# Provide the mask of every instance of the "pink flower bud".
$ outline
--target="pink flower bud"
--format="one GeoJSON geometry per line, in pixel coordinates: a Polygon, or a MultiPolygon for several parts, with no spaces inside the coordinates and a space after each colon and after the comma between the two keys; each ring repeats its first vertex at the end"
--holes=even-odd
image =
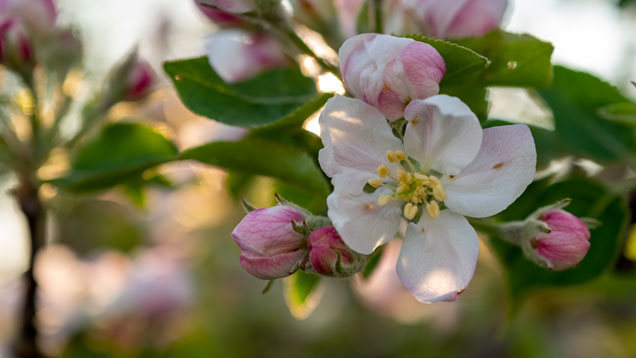
{"type": "Polygon", "coordinates": [[[563,210],[553,210],[542,215],[539,219],[548,225],[551,231],[551,233],[540,235],[530,241],[535,253],[539,256],[539,260],[534,261],[546,261],[542,264],[551,269],[558,271],[569,269],[577,265],[585,256],[590,246],[589,240],[590,234],[585,224],[577,217],[563,210]]]}
{"type": "Polygon", "coordinates": [[[312,268],[319,274],[327,276],[350,276],[356,273],[363,267],[364,261],[362,256],[354,252],[346,246],[334,227],[330,226],[317,229],[310,234],[307,242],[309,250],[309,258],[312,268]]]}
{"type": "Polygon", "coordinates": [[[242,266],[247,272],[256,277],[264,280],[279,278],[290,275],[307,253],[305,238],[294,230],[292,222],[299,226],[303,226],[303,215],[296,209],[288,206],[280,205],[268,208],[256,209],[245,216],[232,233],[232,237],[241,249],[240,261],[242,266]]]}
{"type": "Polygon", "coordinates": [[[237,29],[230,29],[217,32],[208,37],[206,43],[206,51],[210,64],[216,72],[225,82],[232,83],[247,79],[267,70],[287,65],[289,61],[283,50],[282,45],[274,38],[264,33],[255,33],[237,29]]]}
{"type": "Polygon", "coordinates": [[[414,13],[421,32],[427,35],[439,38],[453,38],[476,37],[481,36],[499,26],[506,8],[507,0],[416,0],[408,11],[414,13]]]}
{"type": "Polygon", "coordinates": [[[128,74],[125,99],[129,101],[136,101],[146,96],[151,92],[154,82],[154,72],[148,62],[137,58],[132,65],[128,74]]]}
{"type": "Polygon", "coordinates": [[[210,5],[217,8],[217,9],[228,13],[232,13],[236,14],[256,10],[252,0],[194,0],[197,2],[197,6],[200,8],[207,7],[200,4],[210,5]]]}
{"type": "Polygon", "coordinates": [[[213,22],[220,27],[239,27],[243,26],[245,22],[239,17],[229,12],[224,11],[216,9],[202,5],[202,0],[195,0],[195,4],[200,11],[213,22]]]}
{"type": "Polygon", "coordinates": [[[10,68],[19,71],[27,71],[33,67],[34,57],[32,43],[21,21],[17,18],[11,17],[0,22],[0,62],[10,68]]]}
{"type": "Polygon", "coordinates": [[[54,0],[0,0],[0,14],[3,15],[7,14],[11,16],[15,16],[21,19],[28,28],[36,35],[40,36],[48,34],[55,26],[57,15],[56,5],[54,0]]]}
{"type": "Polygon", "coordinates": [[[445,62],[439,53],[430,45],[410,39],[378,34],[361,34],[348,39],[340,49],[339,54],[341,71],[345,86],[352,95],[379,109],[389,120],[393,121],[403,117],[405,108],[412,99],[423,99],[439,93],[439,83],[444,75],[446,68],[445,62]]]}

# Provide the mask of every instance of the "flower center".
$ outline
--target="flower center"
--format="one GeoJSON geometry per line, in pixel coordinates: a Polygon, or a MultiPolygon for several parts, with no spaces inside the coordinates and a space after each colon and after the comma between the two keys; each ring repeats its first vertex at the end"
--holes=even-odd
{"type": "Polygon", "coordinates": [[[378,178],[369,179],[368,184],[375,188],[382,186],[389,188],[393,191],[393,194],[384,194],[379,197],[378,202],[379,205],[384,205],[393,200],[399,200],[405,202],[403,214],[407,220],[411,220],[415,218],[420,209],[425,209],[428,214],[434,219],[439,215],[440,209],[438,202],[442,202],[446,199],[446,194],[439,178],[433,174],[427,175],[416,170],[415,166],[410,162],[407,155],[402,151],[387,151],[387,159],[392,163],[398,163],[400,167],[395,176],[385,164],[380,165],[377,169],[378,178]]]}

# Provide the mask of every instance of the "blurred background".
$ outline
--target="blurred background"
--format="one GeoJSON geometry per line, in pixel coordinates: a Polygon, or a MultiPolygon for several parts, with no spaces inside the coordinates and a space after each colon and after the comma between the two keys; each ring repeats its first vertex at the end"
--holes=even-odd
{"type": "MultiPolygon", "coordinates": [[[[239,250],[229,235],[244,214],[235,197],[245,196],[258,207],[272,205],[276,183],[266,178],[258,178],[250,191],[230,193],[223,170],[192,163],[166,164],[160,171],[171,183],[142,192],[133,189],[112,191],[96,196],[65,196],[63,192],[45,191],[56,214],[48,217],[50,244],[37,259],[36,274],[41,286],[38,320],[42,333],[42,346],[50,356],[79,357],[323,357],[446,356],[493,357],[636,357],[636,239],[632,239],[617,271],[584,285],[565,289],[544,290],[530,297],[521,308],[507,305],[505,282],[497,260],[482,246],[475,278],[458,303],[418,304],[400,285],[389,259],[398,248],[391,246],[380,267],[369,281],[325,279],[325,286],[311,307],[315,312],[290,312],[284,303],[282,282],[277,282],[267,295],[260,294],[265,283],[244,272],[238,263],[239,250]]],[[[240,138],[242,131],[193,115],[182,105],[160,67],[164,60],[202,56],[204,38],[215,29],[189,0],[114,0],[104,1],[58,0],[60,20],[79,29],[85,48],[85,75],[77,80],[77,95],[102,80],[111,66],[137,45],[142,56],[150,61],[161,82],[156,91],[140,105],[121,104],[112,109],[119,117],[132,116],[146,119],[183,149],[218,139],[240,138]]],[[[526,32],[555,44],[553,62],[590,72],[620,87],[630,98],[636,98],[636,90],[625,79],[636,80],[636,3],[619,9],[615,1],[591,0],[515,0],[508,7],[504,28],[512,32],[526,32]]],[[[0,178],[0,357],[8,356],[8,346],[16,328],[15,314],[20,301],[20,274],[25,270],[28,251],[25,222],[7,191],[16,183],[12,177],[0,178]]],[[[490,117],[552,126],[550,114],[535,105],[523,90],[492,88],[490,117]]]]}

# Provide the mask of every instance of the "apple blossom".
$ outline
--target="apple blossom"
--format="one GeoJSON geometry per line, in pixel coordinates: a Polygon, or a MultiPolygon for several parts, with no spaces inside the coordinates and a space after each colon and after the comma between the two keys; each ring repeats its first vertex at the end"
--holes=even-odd
{"type": "Polygon", "coordinates": [[[240,261],[243,268],[253,276],[263,279],[271,279],[284,277],[293,273],[302,259],[306,256],[307,250],[305,237],[294,230],[294,225],[302,226],[304,217],[300,211],[290,206],[280,205],[268,208],[256,209],[245,216],[232,232],[232,237],[241,249],[240,261]]]}
{"type": "Polygon", "coordinates": [[[391,121],[397,120],[403,116],[404,110],[411,100],[426,98],[439,93],[439,84],[446,71],[446,65],[440,54],[430,45],[410,39],[378,34],[361,34],[348,39],[339,50],[340,68],[345,86],[352,95],[377,108],[391,121]]]}
{"type": "Polygon", "coordinates": [[[13,17],[4,19],[0,23],[0,63],[10,68],[20,72],[27,72],[31,70],[34,64],[34,54],[32,41],[19,18],[13,17]]]}
{"type": "Polygon", "coordinates": [[[210,64],[221,78],[228,83],[237,82],[249,78],[266,70],[286,65],[289,61],[281,45],[276,39],[265,33],[255,33],[237,29],[228,29],[214,33],[207,38],[205,48],[210,64]]]}
{"type": "Polygon", "coordinates": [[[45,35],[54,29],[57,17],[56,5],[54,0],[0,0],[0,15],[3,17],[7,15],[19,17],[29,29],[36,35],[40,36],[45,35]]]}
{"type": "Polygon", "coordinates": [[[195,4],[200,11],[202,13],[213,22],[220,27],[240,27],[244,25],[244,20],[232,13],[209,7],[202,5],[203,2],[200,0],[195,0],[195,4]]]}
{"type": "Polygon", "coordinates": [[[563,210],[552,210],[540,216],[539,221],[545,222],[551,231],[548,233],[542,233],[530,239],[530,245],[535,253],[529,257],[539,264],[553,270],[559,271],[568,269],[577,265],[585,256],[590,246],[590,232],[584,223],[577,217],[563,210]]]}
{"type": "Polygon", "coordinates": [[[409,15],[414,14],[416,24],[423,34],[439,38],[453,38],[476,37],[481,36],[499,26],[506,8],[507,0],[406,0],[406,11],[409,15]]]}
{"type": "Polygon", "coordinates": [[[328,276],[350,276],[359,271],[366,262],[363,257],[347,247],[333,226],[315,229],[309,236],[307,243],[309,251],[309,261],[312,267],[318,274],[328,276]]]}
{"type": "Polygon", "coordinates": [[[477,118],[462,101],[442,94],[427,99],[411,101],[404,112],[407,124],[403,142],[395,136],[382,113],[360,100],[337,96],[329,100],[320,117],[321,135],[324,147],[319,154],[319,161],[324,172],[333,179],[334,191],[328,198],[328,216],[346,244],[358,253],[369,254],[395,236],[403,222],[408,222],[404,243],[397,266],[398,275],[405,286],[420,302],[455,300],[468,284],[475,269],[478,250],[477,235],[464,216],[487,217],[502,211],[521,195],[535,174],[536,153],[532,136],[526,125],[513,125],[482,129],[477,118]]]}
{"type": "Polygon", "coordinates": [[[139,100],[147,95],[151,92],[155,78],[154,72],[149,63],[144,60],[137,58],[134,62],[128,74],[125,99],[131,101],[139,100]]]}

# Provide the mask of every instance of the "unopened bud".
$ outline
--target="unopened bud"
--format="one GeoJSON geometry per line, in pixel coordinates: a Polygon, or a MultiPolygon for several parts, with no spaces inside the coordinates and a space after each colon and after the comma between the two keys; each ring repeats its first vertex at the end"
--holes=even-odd
{"type": "Polygon", "coordinates": [[[200,0],[194,0],[197,7],[200,11],[204,15],[219,27],[242,27],[245,25],[245,21],[238,16],[230,12],[225,11],[207,6],[203,5],[207,2],[200,0]]]}
{"type": "Polygon", "coordinates": [[[241,249],[240,261],[243,268],[252,275],[258,278],[267,280],[284,277],[293,273],[307,253],[305,237],[294,229],[303,225],[304,218],[301,212],[295,208],[288,206],[281,205],[267,208],[257,209],[248,213],[232,232],[232,237],[241,249]]]}
{"type": "Polygon", "coordinates": [[[136,101],[148,95],[152,90],[155,77],[153,70],[149,63],[144,60],[138,59],[132,64],[132,66],[129,73],[128,73],[125,99],[129,101],[136,101]]]}
{"type": "Polygon", "coordinates": [[[195,0],[197,4],[200,8],[204,7],[207,8],[216,9],[220,10],[224,12],[237,14],[252,11],[256,9],[252,0],[195,0]]]}
{"type": "Polygon", "coordinates": [[[313,269],[319,274],[327,276],[343,277],[350,276],[360,271],[366,262],[363,255],[356,253],[347,247],[334,227],[330,226],[317,229],[310,234],[307,243],[309,250],[309,260],[313,269]]]}
{"type": "Polygon", "coordinates": [[[529,258],[535,262],[547,268],[557,271],[565,270],[576,266],[584,257],[588,251],[589,247],[590,233],[584,222],[577,217],[563,210],[556,210],[545,213],[538,220],[546,224],[550,231],[549,233],[540,233],[529,240],[530,246],[523,250],[529,258]]]}
{"type": "Polygon", "coordinates": [[[433,47],[428,44],[410,39],[378,34],[362,34],[350,38],[343,44],[339,51],[340,67],[344,83],[348,91],[355,97],[379,109],[390,121],[394,121],[404,116],[404,109],[412,99],[424,99],[439,93],[439,84],[445,74],[446,65],[442,57],[433,47]]]}
{"type": "Polygon", "coordinates": [[[13,17],[0,21],[0,63],[15,71],[25,74],[33,69],[34,63],[34,55],[32,42],[20,19],[13,17]]]}
{"type": "Polygon", "coordinates": [[[30,31],[36,36],[41,36],[48,35],[54,29],[57,17],[56,5],[54,0],[0,0],[0,15],[7,15],[19,18],[30,31]]]}

